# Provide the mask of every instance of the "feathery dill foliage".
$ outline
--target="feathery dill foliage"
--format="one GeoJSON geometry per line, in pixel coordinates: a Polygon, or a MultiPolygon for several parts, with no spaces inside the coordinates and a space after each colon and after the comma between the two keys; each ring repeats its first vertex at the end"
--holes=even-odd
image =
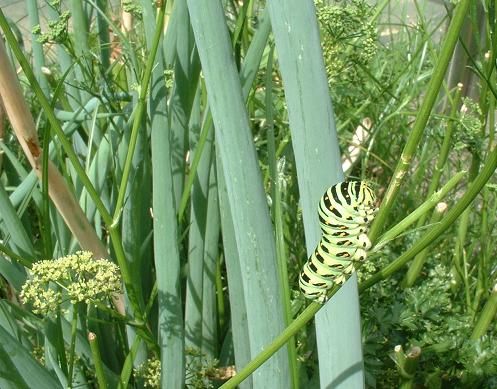
{"type": "Polygon", "coordinates": [[[482,124],[481,120],[482,112],[477,102],[470,98],[466,97],[462,99],[462,105],[457,118],[457,130],[455,133],[456,139],[455,148],[459,150],[462,149],[467,149],[473,153],[478,152],[482,150],[483,142],[482,124]]]}
{"type": "Polygon", "coordinates": [[[377,38],[376,25],[370,22],[374,8],[362,0],[353,0],[334,5],[325,5],[323,1],[316,2],[318,20],[321,28],[323,53],[330,87],[334,89],[340,86],[349,86],[364,80],[362,68],[367,67],[377,52],[377,38]]]}

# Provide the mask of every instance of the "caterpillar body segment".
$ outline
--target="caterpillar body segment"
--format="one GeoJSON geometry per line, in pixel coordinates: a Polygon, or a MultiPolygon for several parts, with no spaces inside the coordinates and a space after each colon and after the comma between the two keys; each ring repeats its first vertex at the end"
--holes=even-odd
{"type": "Polygon", "coordinates": [[[376,208],[348,208],[339,204],[329,202],[330,198],[328,197],[323,197],[319,205],[319,215],[324,219],[331,217],[335,221],[339,223],[352,224],[361,224],[370,222],[374,217],[376,213],[376,208]]]}
{"type": "Polygon", "coordinates": [[[315,255],[319,255],[323,258],[323,262],[329,264],[333,264],[336,259],[364,260],[366,255],[366,251],[362,248],[352,245],[339,247],[341,246],[334,246],[336,245],[326,243],[321,240],[313,254],[315,255]]]}
{"type": "Polygon", "coordinates": [[[322,303],[326,301],[327,292],[335,285],[339,285],[345,282],[354,270],[357,263],[366,259],[368,250],[372,245],[367,235],[368,226],[374,218],[377,212],[375,194],[365,181],[352,181],[337,184],[327,189],[319,202],[318,215],[322,233],[322,237],[316,248],[303,267],[299,277],[299,287],[306,298],[322,303]]]}
{"type": "Polygon", "coordinates": [[[371,188],[363,181],[351,181],[332,186],[328,190],[332,195],[336,202],[349,206],[354,207],[358,206],[366,208],[373,208],[376,201],[376,198],[371,188]]]}
{"type": "Polygon", "coordinates": [[[363,232],[356,235],[350,235],[346,237],[335,237],[330,240],[324,233],[322,240],[333,245],[346,247],[349,246],[354,246],[362,248],[366,250],[371,249],[371,243],[367,235],[363,232]]]}
{"type": "Polygon", "coordinates": [[[336,239],[331,239],[325,234],[323,234],[322,239],[326,243],[340,247],[357,246],[367,250],[371,247],[371,243],[368,237],[365,233],[359,233],[361,234],[345,237],[336,237],[336,239]]]}

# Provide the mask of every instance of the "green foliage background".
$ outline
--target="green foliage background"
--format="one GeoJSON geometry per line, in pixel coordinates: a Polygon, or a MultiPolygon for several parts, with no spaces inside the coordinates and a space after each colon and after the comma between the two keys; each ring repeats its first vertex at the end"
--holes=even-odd
{"type": "MultiPolygon", "coordinates": [[[[155,4],[144,1],[122,3],[133,23],[127,30],[119,8],[104,1],[86,2],[26,3],[32,35],[18,32],[6,9],[0,15],[8,56],[15,68],[44,153],[40,182],[32,172],[9,110],[0,117],[0,382],[1,388],[112,387],[234,387],[246,377],[239,387],[304,388],[349,385],[364,380],[368,387],[497,388],[497,360],[495,316],[497,310],[495,229],[496,189],[495,109],[496,9],[495,0],[460,1],[457,7],[448,4],[442,18],[430,18],[429,6],[416,1],[415,16],[392,9],[399,2],[384,0],[372,6],[363,1],[214,1],[178,0],[155,4]],[[297,289],[299,271],[319,237],[315,205],[324,189],[343,178],[369,181],[382,201],[380,215],[370,231],[375,244],[365,264],[358,269],[359,299],[345,291],[343,309],[334,296],[312,324],[311,320],[322,306],[307,303],[297,289]],[[34,315],[18,296],[34,261],[62,257],[86,247],[94,239],[122,271],[125,313],[109,298],[97,305],[65,302],[49,315],[34,315]],[[71,227],[71,218],[49,201],[48,159],[55,164],[91,225],[93,236],[80,236],[71,227]],[[334,359],[356,358],[359,368],[353,374],[337,371],[334,359]],[[343,337],[358,347],[337,351],[337,337],[343,337]],[[344,327],[344,334],[330,331],[327,320],[344,327]],[[344,173],[339,163],[348,157],[355,159],[344,173]],[[361,320],[352,314],[360,302],[361,320]],[[421,355],[410,356],[413,347],[420,347],[421,355]]],[[[0,95],[7,104],[15,93],[4,85],[0,95]]],[[[354,276],[346,290],[358,290],[354,276]]],[[[66,285],[52,284],[64,293],[66,285]]]]}

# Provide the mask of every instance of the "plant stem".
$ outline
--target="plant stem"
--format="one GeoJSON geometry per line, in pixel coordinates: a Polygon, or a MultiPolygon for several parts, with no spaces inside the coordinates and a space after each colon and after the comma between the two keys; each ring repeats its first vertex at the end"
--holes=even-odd
{"type": "Polygon", "coordinates": [[[137,142],[140,127],[142,124],[142,119],[146,106],[146,100],[149,90],[149,84],[160,40],[163,30],[166,0],[163,0],[161,4],[157,18],[154,37],[152,46],[148,54],[148,58],[144,72],[141,79],[139,96],[130,137],[128,150],[125,161],[120,185],[113,218],[112,229],[116,228],[122,211],[126,191],[126,187],[128,183],[131,170],[133,157],[137,142]]]}
{"type": "Polygon", "coordinates": [[[407,229],[411,224],[415,223],[417,219],[422,217],[428,213],[433,208],[457,185],[466,174],[465,170],[456,174],[438,191],[431,194],[429,198],[414,211],[393,227],[383,235],[375,246],[373,251],[378,251],[389,242],[407,229]]]}
{"type": "Polygon", "coordinates": [[[95,368],[95,372],[99,388],[106,389],[108,386],[104,371],[98,343],[98,339],[95,333],[89,331],[88,338],[95,368]]]}
{"type": "MultiPolygon", "coordinates": [[[[312,302],[279,336],[232,378],[220,387],[220,389],[227,389],[234,388],[242,382],[260,366],[272,356],[279,349],[287,343],[289,339],[293,337],[306,323],[312,319],[317,312],[321,309],[322,305],[316,302],[312,302]]],[[[336,287],[335,293],[338,289],[336,287]]]]}
{"type": "MultiPolygon", "coordinates": [[[[285,323],[287,327],[292,322],[291,294],[288,282],[289,278],[287,264],[287,260],[288,256],[285,249],[282,208],[281,200],[280,182],[278,174],[274,127],[273,104],[273,82],[272,78],[273,74],[274,45],[270,47],[266,72],[266,99],[267,131],[268,161],[270,176],[270,180],[272,204],[272,211],[273,221],[275,225],[276,252],[279,274],[279,280],[284,306],[285,323]]],[[[288,343],[288,354],[293,388],[297,389],[299,380],[298,373],[297,356],[295,340],[292,336],[288,343]]]]}
{"type": "Polygon", "coordinates": [[[489,155],[483,168],[466,192],[456,204],[439,223],[422,236],[420,240],[410,249],[404,253],[393,262],[358,286],[361,292],[382,280],[390,276],[404,267],[407,263],[411,259],[422,250],[427,247],[444,232],[446,231],[471,203],[480,192],[492,175],[497,167],[497,148],[494,148],[489,155]]]}
{"type": "Polygon", "coordinates": [[[380,210],[373,223],[369,235],[370,239],[373,243],[379,235],[386,221],[411,162],[413,156],[418,146],[431,111],[434,105],[444,78],[449,62],[451,58],[470,4],[471,0],[462,0],[456,7],[453,18],[450,24],[435,68],[431,79],[426,89],[426,95],[423,101],[410,134],[394,172],[393,177],[386,191],[380,210]]]}
{"type": "Polygon", "coordinates": [[[77,327],[78,309],[79,308],[78,304],[73,304],[72,307],[73,313],[72,311],[71,332],[71,339],[69,355],[69,359],[68,382],[68,387],[72,389],[73,381],[74,362],[75,358],[75,347],[77,331],[77,327]]]}
{"type": "MultiPolygon", "coordinates": [[[[452,142],[452,136],[455,126],[455,120],[450,120],[444,135],[444,138],[428,190],[427,197],[432,195],[438,187],[443,170],[446,163],[452,142]]],[[[404,287],[409,287],[413,285],[420,273],[424,264],[428,253],[427,250],[424,250],[415,257],[408,270],[403,282],[404,287]]],[[[450,114],[450,119],[455,118],[460,101],[461,95],[462,84],[458,84],[452,104],[452,108],[450,114]]],[[[424,214],[418,221],[417,226],[420,227],[424,225],[428,214],[424,214]]],[[[438,217],[435,212],[432,217],[436,218],[438,217]]]]}
{"type": "Polygon", "coordinates": [[[494,287],[489,299],[487,301],[474,328],[470,338],[472,340],[477,340],[486,333],[490,326],[494,321],[497,311],[497,285],[494,287]]]}

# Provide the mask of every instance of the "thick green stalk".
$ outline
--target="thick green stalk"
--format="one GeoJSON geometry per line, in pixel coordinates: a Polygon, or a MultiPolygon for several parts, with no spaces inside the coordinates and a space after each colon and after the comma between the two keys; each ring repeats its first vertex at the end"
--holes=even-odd
{"type": "MultiPolygon", "coordinates": [[[[239,297],[244,295],[242,277],[242,273],[237,246],[232,215],[230,210],[227,192],[226,184],[224,179],[222,161],[216,147],[216,161],[219,203],[221,222],[224,260],[224,264],[226,269],[228,287],[229,301],[236,301],[235,305],[231,303],[229,313],[225,308],[224,302],[220,305],[218,310],[219,320],[219,327],[221,331],[225,331],[228,324],[231,328],[235,364],[239,368],[248,364],[252,358],[249,341],[249,330],[247,320],[247,311],[245,299],[239,297]]],[[[219,280],[217,288],[218,294],[218,299],[224,299],[225,292],[223,291],[221,281],[221,259],[218,260],[217,276],[219,280]]],[[[247,389],[253,387],[253,381],[250,377],[244,384],[240,386],[240,389],[247,389]]]]}
{"type": "MultiPolygon", "coordinates": [[[[159,51],[151,75],[149,107],[149,112],[151,124],[151,155],[153,191],[152,206],[154,213],[153,221],[154,241],[154,256],[158,297],[158,333],[162,374],[161,382],[162,388],[182,388],[185,384],[185,358],[184,347],[185,337],[184,326],[183,299],[181,291],[181,265],[176,206],[176,201],[174,193],[173,162],[172,154],[174,150],[171,145],[172,131],[170,124],[170,112],[167,105],[168,91],[164,82],[165,61],[163,52],[159,51]]],[[[151,53],[155,55],[157,46],[162,47],[162,29],[166,3],[162,2],[157,20],[155,33],[153,37],[151,31],[147,35],[147,45],[151,53]]],[[[144,6],[150,14],[152,6],[143,1],[144,6]]]]}
{"type": "Polygon", "coordinates": [[[77,56],[81,56],[86,55],[90,52],[88,43],[88,39],[89,33],[87,16],[83,8],[83,0],[70,0],[69,4],[71,11],[72,22],[73,26],[74,40],[74,45],[77,56]]]}
{"type": "Polygon", "coordinates": [[[191,194],[194,181],[197,176],[196,173],[199,166],[200,161],[203,154],[203,150],[207,141],[210,132],[212,132],[212,118],[209,111],[207,117],[202,128],[201,134],[199,139],[195,147],[195,151],[191,165],[190,172],[187,177],[186,182],[184,186],[178,210],[178,219],[180,222],[183,218],[186,208],[188,204],[188,200],[191,194]]]}
{"type": "MultiPolygon", "coordinates": [[[[204,150],[196,148],[194,154],[202,153],[196,174],[192,174],[195,178],[191,191],[191,198],[189,228],[188,245],[188,268],[187,283],[185,299],[185,329],[186,333],[185,346],[187,348],[201,349],[203,335],[201,331],[203,320],[202,316],[203,310],[203,291],[204,287],[203,283],[205,270],[205,262],[204,251],[207,225],[211,222],[207,219],[207,212],[209,193],[209,180],[211,165],[214,136],[214,131],[208,131],[207,146],[204,150]]],[[[200,128],[200,123],[192,122],[192,128],[200,128]]],[[[187,366],[192,359],[187,355],[187,366]]],[[[190,145],[195,144],[194,139],[190,139],[190,145]]],[[[192,121],[200,120],[191,118],[192,121]]],[[[200,95],[196,98],[200,99],[200,95]]]]}
{"type": "MultiPolygon", "coordinates": [[[[316,215],[316,208],[319,200],[326,188],[333,184],[344,180],[334,117],[323,58],[320,35],[315,6],[312,1],[290,0],[272,0],[267,2],[276,48],[279,66],[284,86],[295,161],[305,234],[307,253],[311,254],[320,238],[321,233],[316,215]]],[[[348,282],[352,287],[344,290],[345,293],[330,300],[327,304],[327,308],[317,316],[315,322],[319,359],[319,380],[322,387],[334,386],[338,380],[345,386],[357,386],[363,383],[364,375],[356,278],[352,278],[348,282]],[[348,346],[345,350],[332,346],[347,338],[348,346]]]]}
{"type": "Polygon", "coordinates": [[[385,224],[396,197],[421,139],[427,122],[440,90],[449,62],[451,58],[470,4],[472,0],[462,0],[456,7],[453,18],[450,24],[436,65],[429,83],[426,89],[426,94],[416,118],[414,125],[399,160],[394,172],[393,177],[385,194],[380,210],[373,223],[369,235],[372,242],[376,240],[385,224]]]}
{"type": "Polygon", "coordinates": [[[207,217],[208,223],[206,227],[204,250],[203,307],[202,318],[202,352],[206,354],[207,358],[215,359],[219,354],[217,352],[219,335],[218,320],[218,315],[224,314],[224,301],[222,289],[217,289],[217,272],[216,265],[219,261],[219,254],[220,220],[218,194],[217,186],[215,158],[213,158],[210,173],[207,212],[207,217]],[[219,299],[215,299],[217,290],[219,294],[219,299]],[[221,305],[215,305],[221,300],[221,305]]]}
{"type": "Polygon", "coordinates": [[[170,123],[171,137],[174,141],[172,149],[172,171],[174,184],[175,202],[176,205],[180,203],[181,196],[184,191],[186,153],[189,148],[188,141],[188,126],[193,102],[198,88],[200,72],[199,60],[196,49],[186,1],[179,1],[175,5],[175,19],[178,21],[175,26],[176,32],[176,39],[174,69],[174,83],[169,100],[170,123]]]}
{"type": "Polygon", "coordinates": [[[360,284],[360,291],[367,289],[382,280],[387,278],[404,267],[414,256],[433,242],[449,228],[453,225],[454,221],[458,218],[471,203],[480,192],[492,175],[497,167],[497,148],[494,148],[488,157],[483,168],[479,174],[462,197],[440,222],[421,237],[417,243],[393,262],[364,282],[360,284]]]}
{"type": "MultiPolygon", "coordinates": [[[[82,0],[70,0],[68,3],[71,13],[72,31],[73,29],[74,38],[72,42],[74,46],[75,56],[74,56],[77,60],[75,67],[75,73],[76,77],[83,86],[90,77],[91,77],[89,73],[91,70],[86,66],[89,53],[91,52],[88,41],[89,37],[88,18],[84,9],[82,0]]],[[[89,93],[84,89],[80,89],[80,94],[83,101],[87,101],[90,97],[89,93]]]]}
{"type": "Polygon", "coordinates": [[[97,380],[99,388],[105,389],[109,387],[108,386],[105,374],[98,343],[98,339],[95,333],[89,331],[88,336],[88,341],[90,345],[93,361],[95,368],[95,373],[97,380]]]}
{"type": "Polygon", "coordinates": [[[491,294],[484,307],[474,328],[470,338],[472,340],[476,340],[485,334],[494,321],[497,311],[497,286],[494,287],[491,294]]]}
{"type": "Polygon", "coordinates": [[[411,389],[415,387],[415,374],[417,367],[419,363],[419,359],[421,355],[421,349],[415,346],[406,353],[404,353],[403,347],[399,345],[394,348],[394,359],[397,365],[398,370],[400,375],[400,389],[411,389]]]}
{"type": "MultiPolygon", "coordinates": [[[[263,14],[260,24],[253,38],[250,46],[247,52],[240,74],[240,78],[242,82],[242,93],[246,101],[248,99],[249,93],[256,75],[255,68],[257,68],[263,54],[270,31],[270,24],[266,9],[263,14]]],[[[196,172],[209,131],[212,131],[212,116],[208,110],[202,129],[201,136],[196,147],[196,151],[190,168],[190,173],[185,184],[178,209],[178,220],[182,220],[188,201],[196,172]]]]}

